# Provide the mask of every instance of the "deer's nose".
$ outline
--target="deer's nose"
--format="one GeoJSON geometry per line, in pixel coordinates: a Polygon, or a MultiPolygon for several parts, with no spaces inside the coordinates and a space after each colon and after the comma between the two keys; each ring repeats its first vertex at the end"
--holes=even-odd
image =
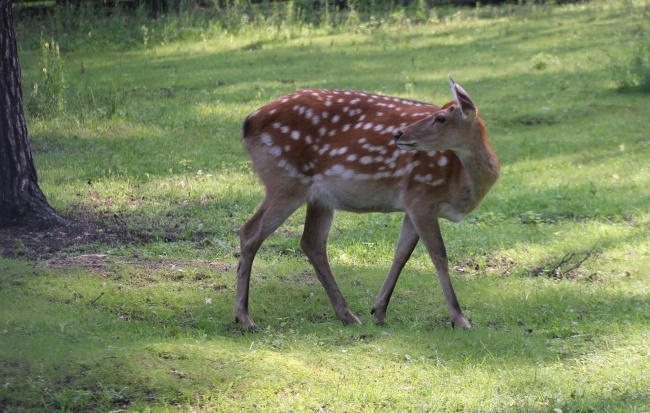
{"type": "Polygon", "coordinates": [[[395,143],[396,142],[397,142],[403,134],[403,132],[402,131],[398,131],[394,136],[395,143]]]}

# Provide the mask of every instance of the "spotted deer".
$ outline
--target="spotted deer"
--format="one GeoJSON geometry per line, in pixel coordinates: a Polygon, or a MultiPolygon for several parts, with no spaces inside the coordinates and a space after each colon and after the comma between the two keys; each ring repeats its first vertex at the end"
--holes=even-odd
{"type": "Polygon", "coordinates": [[[441,217],[457,223],[479,205],[500,174],[500,163],[487,138],[485,127],[478,110],[467,93],[449,77],[454,100],[441,107],[411,100],[355,91],[308,89],[300,90],[272,102],[250,114],[243,123],[243,143],[266,190],[261,206],[240,230],[241,252],[238,264],[235,318],[243,328],[256,328],[248,308],[250,278],[253,260],[262,243],[301,205],[307,204],[306,217],[300,245],[313,266],[338,318],[345,323],[362,323],[350,310],[334,279],[327,258],[327,241],[335,210],[358,212],[405,212],[393,263],[371,311],[376,323],[385,323],[388,304],[400,273],[421,238],[437,271],[452,325],[470,329],[470,324],[461,309],[450,280],[447,255],[438,221],[441,217]]]}

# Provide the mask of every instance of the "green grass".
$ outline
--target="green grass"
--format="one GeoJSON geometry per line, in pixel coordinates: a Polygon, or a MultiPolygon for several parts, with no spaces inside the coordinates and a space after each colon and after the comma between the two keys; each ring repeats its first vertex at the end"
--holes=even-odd
{"type": "Polygon", "coordinates": [[[647,134],[648,96],[633,89],[621,91],[611,63],[628,61],[648,27],[645,3],[593,2],[561,6],[520,5],[461,10],[434,9],[427,24],[414,24],[409,10],[376,15],[377,24],[364,12],[355,31],[349,23],[271,26],[252,23],[235,34],[188,15],[147,20],[149,40],[143,45],[140,15],[122,17],[126,29],[116,34],[112,18],[92,28],[95,41],[81,42],[87,27],[62,35],[70,16],[60,15],[41,36],[60,43],[65,69],[64,110],[52,115],[29,105],[33,84],[41,82],[40,45],[34,38],[32,20],[17,21],[30,138],[41,186],[53,206],[64,216],[99,227],[107,236],[83,235],[59,246],[50,242],[60,233],[0,233],[6,246],[0,259],[0,411],[327,411],[650,411],[650,258],[650,141],[647,134]],[[435,271],[423,247],[419,245],[404,272],[389,307],[388,326],[374,326],[369,311],[391,263],[401,220],[400,214],[336,214],[328,251],[335,276],[353,312],[365,321],[362,327],[340,325],[298,244],[305,211],[301,208],[262,247],[254,265],[250,309],[262,332],[242,334],[234,322],[233,307],[239,226],[252,215],[263,194],[240,142],[240,122],[254,109],[299,87],[351,88],[443,104],[451,99],[446,79],[448,73],[471,94],[488,126],[489,137],[502,163],[502,177],[479,209],[459,224],[442,223],[457,295],[474,329],[468,332],[451,329],[435,271]],[[577,270],[547,275],[568,253],[594,252],[577,270]]]}

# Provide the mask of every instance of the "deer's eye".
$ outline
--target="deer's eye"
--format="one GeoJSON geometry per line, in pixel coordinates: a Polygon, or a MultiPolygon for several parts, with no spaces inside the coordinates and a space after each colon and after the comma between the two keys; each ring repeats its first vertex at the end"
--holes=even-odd
{"type": "Polygon", "coordinates": [[[435,122],[442,123],[444,123],[446,120],[446,118],[442,116],[437,116],[435,120],[435,122]]]}

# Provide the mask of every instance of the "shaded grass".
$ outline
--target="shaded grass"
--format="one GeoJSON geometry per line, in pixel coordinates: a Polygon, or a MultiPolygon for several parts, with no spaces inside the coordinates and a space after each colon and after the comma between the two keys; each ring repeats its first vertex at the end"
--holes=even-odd
{"type": "MultiPolygon", "coordinates": [[[[144,271],[146,262],[110,262],[98,272],[39,269],[29,277],[2,277],[3,292],[9,282],[20,285],[22,294],[3,297],[4,342],[23,344],[4,347],[4,367],[19,367],[42,380],[26,381],[21,376],[5,375],[5,393],[20,404],[18,395],[47,390],[60,392],[45,400],[43,408],[57,408],[69,392],[90,392],[85,409],[116,391],[114,402],[138,400],[148,393],[149,403],[187,403],[217,410],[263,408],[305,410],[354,408],[359,410],[404,409],[503,410],[512,405],[527,410],[551,408],[624,410],[647,403],[647,382],[643,373],[647,368],[647,285],[642,277],[615,275],[602,282],[564,282],[516,277],[485,277],[456,284],[465,302],[466,312],[477,329],[471,332],[455,331],[446,326],[443,297],[422,300],[421,288],[431,290],[430,277],[406,272],[405,278],[415,277],[396,292],[390,326],[343,327],[329,312],[313,320],[328,304],[318,285],[299,286],[265,277],[263,266],[252,297],[256,307],[265,307],[258,322],[272,324],[259,333],[241,335],[233,324],[222,322],[231,317],[229,302],[218,297],[233,294],[234,280],[223,271],[190,264],[162,265],[154,271],[144,271]],[[52,346],[56,363],[24,363],[43,358],[43,346],[52,346]],[[290,300],[296,307],[277,306],[270,315],[273,302],[290,300]],[[41,310],[48,317],[35,320],[27,316],[41,310]],[[105,292],[92,306],[88,302],[105,292]],[[188,274],[179,279],[178,268],[188,274]],[[442,391],[452,384],[454,392],[442,391]]],[[[371,298],[346,275],[345,266],[339,279],[354,311],[369,305],[371,298]]],[[[364,277],[364,285],[374,291],[381,283],[381,271],[370,271],[364,277]]],[[[22,264],[11,264],[8,273],[20,273],[22,264]]],[[[138,410],[146,405],[135,403],[132,407],[138,410]]]]}
{"type": "MultiPolygon", "coordinates": [[[[595,3],[542,9],[482,9],[418,26],[403,24],[351,33],[305,29],[286,38],[258,32],[193,41],[151,42],[146,49],[98,50],[92,47],[65,50],[66,110],[54,118],[28,112],[28,127],[42,187],[57,210],[117,238],[85,237],[57,250],[55,259],[42,247],[51,237],[40,234],[2,234],[3,257],[0,262],[0,411],[204,410],[209,411],[558,411],[644,411],[650,408],[648,365],[650,214],[646,95],[618,93],[606,62],[607,52],[645,23],[616,3],[595,3]],[[448,326],[445,304],[425,249],[418,245],[391,300],[387,326],[374,326],[368,312],[392,259],[401,220],[399,214],[336,214],[328,251],[335,275],[353,312],[365,321],[363,328],[340,325],[298,244],[305,212],[302,208],[264,244],[255,262],[250,310],[263,331],[243,335],[232,320],[239,227],[253,212],[263,194],[238,139],[241,120],[255,108],[299,87],[353,88],[444,104],[449,98],[446,74],[450,72],[477,102],[503,167],[503,176],[479,209],[461,224],[442,223],[458,297],[475,330],[458,332],[448,326]],[[563,280],[541,275],[569,253],[598,251],[563,280]],[[69,257],[82,253],[105,254],[91,263],[69,257]]],[[[20,54],[25,86],[39,81],[38,50],[25,48],[20,54]]]]}

